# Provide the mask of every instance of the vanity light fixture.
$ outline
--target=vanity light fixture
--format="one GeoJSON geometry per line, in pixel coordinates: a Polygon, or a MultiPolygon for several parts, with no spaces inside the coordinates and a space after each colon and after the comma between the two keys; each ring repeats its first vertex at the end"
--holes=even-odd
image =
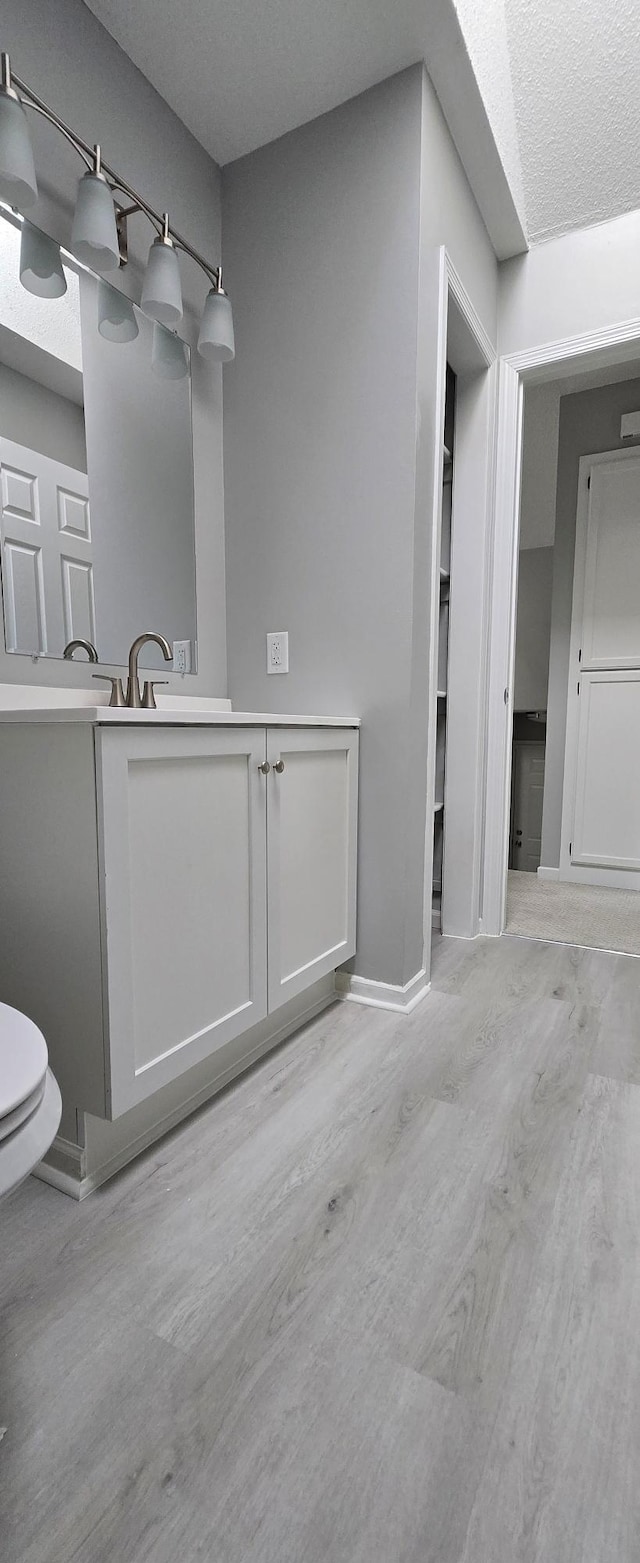
{"type": "Polygon", "coordinates": [[[186,343],[158,321],[154,321],[153,330],[151,358],[151,367],[160,378],[174,380],[184,379],[188,372],[188,356],[186,343]]]}
{"type": "MultiPolygon", "coordinates": [[[[109,272],[127,263],[127,227],[129,218],[141,211],[157,232],[150,251],[142,293],[142,307],[156,322],[169,327],[177,325],[183,314],[178,251],[190,257],[210,281],[197,347],[204,358],[226,362],[234,358],[234,340],[231,304],[222,286],[221,267],[214,267],[170,225],[167,213],[159,215],[137,191],[102,159],[99,146],[90,147],[18,77],[12,75],[8,53],[3,53],[0,87],[0,199],[23,213],[37,198],[37,182],[25,108],[30,108],[51,123],[74,148],[87,167],[79,183],[78,197],[70,247],[80,260],[99,273],[109,272]]],[[[113,335],[112,340],[131,340],[125,335],[113,335]]]]}
{"type": "Polygon", "coordinates": [[[101,168],[101,150],[97,144],[94,148],[93,166],[80,178],[71,235],[71,249],[82,263],[100,273],[116,270],[120,264],[120,254],[114,202],[110,186],[101,168]]]}
{"type": "Polygon", "coordinates": [[[218,267],[216,280],[206,299],[198,341],[198,352],[205,358],[225,362],[233,360],[235,356],[234,327],[231,303],[222,285],[222,267],[218,267]]]}
{"type": "Polygon", "coordinates": [[[179,266],[176,252],[169,230],[169,216],[164,213],[162,232],[151,244],[142,291],[141,308],[154,320],[167,327],[177,326],[182,317],[183,309],[179,266]]]}
{"type": "Polygon", "coordinates": [[[104,339],[117,343],[131,342],[138,337],[139,329],[133,304],[129,298],[119,290],[100,278],[98,282],[97,296],[98,304],[98,331],[104,339]]]}
{"type": "Polygon", "coordinates": [[[19,96],[12,83],[9,58],[8,54],[2,54],[0,89],[0,198],[21,210],[28,209],[37,199],[37,185],[33,155],[27,119],[19,96]]]}
{"type": "Polygon", "coordinates": [[[24,288],[36,296],[46,298],[60,298],[67,292],[67,283],[61,260],[60,249],[56,242],[25,219],[22,225],[19,270],[20,280],[24,288]]]}

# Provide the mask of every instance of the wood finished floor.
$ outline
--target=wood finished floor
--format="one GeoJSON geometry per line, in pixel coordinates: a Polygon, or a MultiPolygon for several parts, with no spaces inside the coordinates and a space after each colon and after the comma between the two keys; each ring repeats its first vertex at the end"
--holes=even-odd
{"type": "Polygon", "coordinates": [[[407,1018],[346,1003],[326,1012],[260,1067],[81,1206],[32,1179],[0,1208],[0,1554],[9,1563],[414,1563],[639,1563],[640,1526],[640,961],[508,938],[469,944],[446,940],[436,948],[432,994],[407,1018]]]}

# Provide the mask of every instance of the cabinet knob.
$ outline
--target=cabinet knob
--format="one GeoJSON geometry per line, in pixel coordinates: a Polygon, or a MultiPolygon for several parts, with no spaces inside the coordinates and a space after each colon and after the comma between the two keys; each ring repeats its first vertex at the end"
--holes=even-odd
{"type": "Polygon", "coordinates": [[[281,775],[285,768],[285,764],[284,760],[280,758],[274,765],[274,771],[281,775]]]}
{"type": "Polygon", "coordinates": [[[258,769],[261,774],[266,775],[270,772],[271,767],[269,762],[265,760],[265,761],[258,764],[258,769]]]}

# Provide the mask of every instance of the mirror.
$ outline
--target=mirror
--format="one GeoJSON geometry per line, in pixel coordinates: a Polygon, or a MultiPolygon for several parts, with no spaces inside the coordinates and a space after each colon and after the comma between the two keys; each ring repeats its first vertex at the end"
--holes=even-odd
{"type": "MultiPolygon", "coordinates": [[[[196,669],[196,601],[190,353],[187,343],[147,317],[121,292],[86,269],[33,226],[3,207],[0,218],[0,559],[6,652],[58,659],[71,639],[88,639],[97,649],[99,662],[124,666],[132,640],[143,630],[157,630],[171,642],[185,642],[186,670],[196,669]]],[[[150,644],[141,654],[140,666],[166,668],[159,649],[150,644]]]]}

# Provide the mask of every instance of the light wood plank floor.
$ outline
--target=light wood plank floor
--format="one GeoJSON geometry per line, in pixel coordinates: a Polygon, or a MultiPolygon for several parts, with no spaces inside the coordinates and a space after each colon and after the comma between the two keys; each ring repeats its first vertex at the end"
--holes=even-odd
{"type": "Polygon", "coordinates": [[[0,1556],[7,1563],[406,1563],[638,1563],[640,1537],[640,962],[621,956],[506,938],[472,943],[444,940],[436,948],[432,994],[407,1018],[350,1005],[337,1005],[81,1207],[33,1179],[0,1209],[0,1556]]]}

